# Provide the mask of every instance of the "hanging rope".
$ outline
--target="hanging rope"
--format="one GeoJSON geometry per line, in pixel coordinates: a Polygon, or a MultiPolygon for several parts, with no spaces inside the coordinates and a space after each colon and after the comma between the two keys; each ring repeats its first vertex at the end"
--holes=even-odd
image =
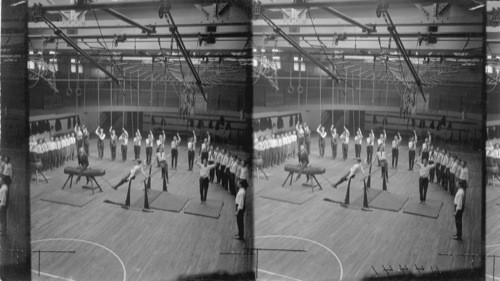
{"type": "Polygon", "coordinates": [[[299,86],[297,87],[297,91],[300,96],[303,92],[303,88],[301,84],[302,80],[301,82],[302,78],[301,80],[302,64],[301,57],[299,57],[299,63],[298,61],[299,71],[299,86]]]}
{"type": "Polygon", "coordinates": [[[373,123],[374,115],[374,106],[375,90],[375,72],[373,72],[372,79],[372,99],[371,103],[372,107],[371,114],[371,121],[372,127],[373,129],[374,121],[373,123]]]}
{"type": "MultiPolygon", "coordinates": [[[[83,109],[84,107],[84,115],[83,117],[84,121],[83,121],[85,124],[86,120],[86,92],[84,88],[83,94],[84,100],[83,109]]],[[[81,89],[79,88],[77,88],[75,92],[77,97],[81,95],[81,89]],[[80,94],[78,94],[78,90],[80,90],[80,94]]],[[[77,73],[79,70],[78,65],[77,67],[77,73]]],[[[85,82],[84,87],[86,86],[86,84],[85,82]]]]}
{"type": "Polygon", "coordinates": [[[387,120],[387,114],[388,100],[388,96],[389,84],[387,80],[386,83],[386,91],[385,108],[385,114],[383,122],[384,129],[385,128],[387,120]]]}
{"type": "Polygon", "coordinates": [[[121,99],[122,97],[122,126],[124,129],[125,125],[125,95],[122,95],[121,99]]]}
{"type": "Polygon", "coordinates": [[[290,61],[290,65],[289,70],[290,68],[289,75],[289,86],[287,90],[289,94],[292,94],[294,91],[294,87],[292,85],[292,67],[293,63],[294,62],[290,61]]]}
{"type": "Polygon", "coordinates": [[[70,80],[71,82],[70,68],[72,67],[68,66],[68,82],[67,86],[66,93],[67,96],[71,96],[71,95],[73,92],[71,88],[70,87],[70,80]]]}
{"type": "Polygon", "coordinates": [[[306,120],[308,117],[308,90],[309,86],[308,88],[309,78],[309,73],[306,73],[307,77],[306,75],[306,120]]]}
{"type": "MultiPolygon", "coordinates": [[[[355,122],[356,120],[355,116],[355,112],[356,111],[352,110],[352,114],[353,128],[353,132],[356,131],[356,127],[357,127],[355,122]]],[[[354,93],[355,91],[353,86],[351,91],[352,95],[352,106],[354,106],[354,93]]],[[[354,85],[354,71],[352,71],[351,74],[351,84],[354,85]]]]}
{"type": "MultiPolygon", "coordinates": [[[[347,115],[347,94],[345,94],[344,97],[344,122],[343,126],[345,127],[347,115]]],[[[345,70],[345,81],[347,81],[348,76],[347,71],[347,69],[343,69],[345,70]]],[[[345,88],[345,93],[347,93],[347,84],[346,82],[345,88]]]]}
{"type": "Polygon", "coordinates": [[[80,71],[80,62],[78,59],[76,65],[77,81],[77,87],[75,91],[75,93],[78,97],[79,96],[82,94],[82,91],[80,87],[80,77],[79,79],[80,74],[79,69],[80,71]]]}
{"type": "MultiPolygon", "coordinates": [[[[111,81],[110,86],[110,106],[111,122],[111,126],[113,126],[114,125],[113,120],[113,84],[111,80],[108,81],[111,81]]],[[[114,65],[111,69],[113,74],[114,74],[114,65]]]]}
{"type": "Polygon", "coordinates": [[[331,119],[332,125],[335,125],[334,120],[334,114],[335,114],[334,110],[334,106],[335,102],[334,103],[335,97],[334,91],[335,89],[335,82],[334,84],[332,80],[332,104],[331,102],[332,110],[331,119]]]}
{"type": "Polygon", "coordinates": [[[360,67],[360,73],[358,79],[359,77],[359,87],[358,94],[359,92],[358,99],[358,126],[360,129],[361,125],[361,90],[362,92],[361,86],[362,88],[361,81],[361,71],[362,69],[360,67]]]}
{"type": "Polygon", "coordinates": [[[100,80],[99,74],[98,72],[97,79],[97,93],[98,97],[97,104],[98,102],[97,108],[98,114],[98,118],[100,118],[100,82],[99,84],[100,80]]]}
{"type": "Polygon", "coordinates": [[[322,96],[322,72],[320,72],[319,87],[319,104],[320,109],[319,111],[320,123],[321,125],[322,117],[322,104],[321,100],[322,96]]]}
{"type": "MultiPolygon", "coordinates": [[[[130,109],[132,121],[132,132],[135,132],[134,127],[134,115],[135,115],[133,111],[132,112],[133,97],[133,93],[132,84],[131,75],[129,75],[129,79],[130,93],[130,99],[131,101],[130,105],[131,111],[130,109]]],[[[137,130],[139,127],[137,122],[137,124],[137,130]]],[[[138,119],[138,116],[137,115],[136,120],[138,119]]],[[[125,77],[124,79],[126,79],[125,77]]],[[[138,112],[136,113],[138,114],[138,112]]]]}

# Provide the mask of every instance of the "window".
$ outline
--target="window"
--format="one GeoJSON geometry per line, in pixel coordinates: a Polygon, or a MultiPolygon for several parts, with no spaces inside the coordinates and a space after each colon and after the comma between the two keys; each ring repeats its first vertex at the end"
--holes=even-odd
{"type": "Polygon", "coordinates": [[[83,72],[83,66],[80,62],[79,60],[77,63],[76,59],[71,59],[71,73],[76,73],[76,72],[78,68],[78,73],[82,74],[83,72]]]}
{"type": "Polygon", "coordinates": [[[486,68],[486,73],[491,74],[493,73],[493,67],[489,65],[487,65],[486,68]]]}
{"type": "Polygon", "coordinates": [[[299,57],[294,57],[294,71],[299,71],[299,66],[301,72],[305,72],[306,70],[305,63],[303,63],[303,59],[304,58],[300,57],[300,61],[299,62],[299,57]]]}
{"type": "Polygon", "coordinates": [[[277,69],[281,69],[281,65],[280,56],[274,56],[273,55],[272,60],[275,64],[277,69]]]}
{"type": "Polygon", "coordinates": [[[35,63],[34,62],[29,60],[28,63],[28,69],[30,70],[34,70],[35,68],[35,63]]]}

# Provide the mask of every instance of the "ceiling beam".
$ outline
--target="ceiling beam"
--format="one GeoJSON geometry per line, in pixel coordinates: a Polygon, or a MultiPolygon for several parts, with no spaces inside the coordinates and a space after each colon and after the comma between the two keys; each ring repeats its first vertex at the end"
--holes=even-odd
{"type": "Polygon", "coordinates": [[[322,9],[340,18],[345,21],[350,23],[361,28],[364,31],[369,33],[372,32],[376,32],[376,30],[375,26],[370,27],[365,25],[350,17],[332,8],[328,7],[325,7],[322,9]]]}
{"type": "Polygon", "coordinates": [[[157,32],[153,29],[145,26],[139,23],[120,13],[110,8],[106,8],[108,9],[101,9],[105,12],[116,17],[117,18],[127,23],[140,29],[147,34],[155,33],[157,32]]]}
{"type": "MultiPolygon", "coordinates": [[[[438,38],[456,38],[467,39],[482,38],[484,34],[483,32],[445,32],[439,33],[431,33],[438,38]]],[[[217,38],[244,38],[245,40],[250,36],[255,37],[269,35],[266,33],[238,32],[228,32],[224,33],[212,33],[217,38]]],[[[158,33],[156,34],[125,34],[128,39],[145,39],[168,38],[173,36],[169,33],[158,33]]],[[[378,33],[374,34],[362,33],[346,33],[345,36],[353,38],[384,38],[391,37],[391,33],[378,33]]],[[[100,34],[96,34],[92,35],[72,35],[71,38],[78,39],[112,39],[116,36],[113,34],[105,34],[101,36],[100,34]]],[[[299,33],[297,34],[290,34],[290,36],[297,37],[328,37],[332,38],[339,33],[299,33]]],[[[417,38],[423,34],[417,33],[400,33],[399,38],[417,38]]],[[[37,39],[41,40],[48,35],[35,34],[29,34],[28,39],[37,39]]],[[[199,38],[199,33],[183,33],[183,38],[199,38]]]]}
{"type": "MultiPolygon", "coordinates": [[[[156,1],[134,1],[124,2],[120,1],[120,2],[100,2],[93,3],[89,5],[81,5],[75,4],[67,5],[69,4],[59,5],[50,5],[42,6],[42,9],[47,12],[50,11],[58,11],[75,10],[106,9],[117,9],[153,7],[159,7],[162,2],[156,1]]],[[[206,1],[200,0],[171,0],[170,3],[174,5],[190,6],[190,5],[207,3],[206,1]]],[[[35,7],[31,6],[30,9],[35,7]]]]}
{"type": "MultiPolygon", "coordinates": [[[[294,8],[298,9],[311,8],[322,8],[326,7],[347,6],[362,6],[373,5],[374,9],[375,9],[379,1],[377,0],[331,0],[329,1],[299,2],[275,3],[269,3],[261,4],[260,7],[265,10],[270,9],[279,9],[294,8]]],[[[385,0],[384,2],[391,4],[408,4],[412,5],[416,3],[428,3],[432,4],[441,2],[445,3],[450,1],[442,0],[385,0]]]]}
{"type": "MultiPolygon", "coordinates": [[[[151,34],[123,34],[129,39],[146,39],[167,38],[171,38],[173,34],[169,33],[155,33],[151,34]]],[[[215,38],[244,38],[246,39],[253,34],[250,32],[227,32],[223,33],[219,32],[217,33],[212,33],[215,38]]],[[[105,34],[101,36],[100,34],[95,34],[91,35],[72,35],[71,38],[76,39],[112,39],[116,36],[113,34],[105,34]]],[[[184,38],[197,38],[200,36],[199,33],[186,33],[181,36],[184,38]]],[[[32,34],[27,37],[30,39],[42,39],[43,37],[47,38],[47,35],[36,35],[32,34]]]]}

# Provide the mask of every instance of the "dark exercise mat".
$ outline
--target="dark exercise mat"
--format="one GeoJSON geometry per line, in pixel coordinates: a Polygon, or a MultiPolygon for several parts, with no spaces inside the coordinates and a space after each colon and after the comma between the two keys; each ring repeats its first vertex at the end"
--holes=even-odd
{"type": "Polygon", "coordinates": [[[392,211],[399,212],[403,207],[407,201],[408,201],[409,197],[404,195],[394,194],[387,191],[383,191],[369,203],[369,207],[379,209],[392,211]]]}
{"type": "MultiPolygon", "coordinates": [[[[148,202],[150,205],[151,207],[151,203],[163,192],[159,190],[155,190],[149,189],[147,190],[148,194],[148,202]]],[[[142,190],[142,194],[143,194],[139,199],[132,204],[131,205],[132,208],[137,208],[141,209],[144,208],[144,190],[142,190]]]]}
{"type": "Polygon", "coordinates": [[[58,190],[56,191],[45,195],[39,200],[48,202],[62,204],[77,207],[82,207],[84,206],[96,198],[97,197],[88,192],[74,192],[62,190],[58,190]]]}
{"type": "MultiPolygon", "coordinates": [[[[382,190],[370,188],[367,188],[367,195],[368,203],[369,207],[371,203],[380,193],[381,195],[382,190]]],[[[362,192],[362,195],[358,197],[353,201],[352,199],[351,201],[351,205],[361,207],[363,207],[364,199],[364,195],[362,192]]]]}
{"type": "Polygon", "coordinates": [[[424,204],[420,204],[419,198],[411,198],[409,202],[405,206],[403,209],[404,213],[412,214],[437,219],[439,215],[441,208],[443,204],[442,201],[427,199],[424,204]]]}
{"type": "Polygon", "coordinates": [[[221,210],[224,203],[221,201],[216,200],[212,199],[207,199],[206,204],[202,205],[199,200],[189,200],[188,204],[187,205],[184,209],[184,213],[188,214],[201,216],[219,219],[221,210]]]}
{"type": "Polygon", "coordinates": [[[150,201],[150,208],[153,209],[176,212],[180,212],[184,207],[190,198],[188,197],[165,192],[161,194],[151,203],[150,201]]]}
{"type": "Polygon", "coordinates": [[[312,199],[316,195],[308,190],[303,192],[291,191],[291,190],[279,187],[280,188],[271,188],[263,192],[260,197],[267,199],[283,202],[300,205],[312,199]]]}

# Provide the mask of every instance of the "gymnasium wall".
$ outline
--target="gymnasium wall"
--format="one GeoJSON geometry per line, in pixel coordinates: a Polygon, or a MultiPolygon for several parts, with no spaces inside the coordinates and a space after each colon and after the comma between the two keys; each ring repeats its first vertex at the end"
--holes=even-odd
{"type": "MultiPolygon", "coordinates": [[[[76,73],[68,73],[69,63],[64,61],[58,65],[59,69],[55,75],[55,84],[60,93],[55,93],[45,81],[30,82],[30,114],[33,118],[48,114],[60,114],[75,113],[79,115],[82,122],[93,132],[98,125],[105,125],[107,130],[111,124],[110,118],[113,114],[113,126],[120,130],[123,125],[130,132],[138,128],[145,130],[155,129],[160,123],[152,125],[152,118],[160,119],[164,118],[166,123],[165,130],[188,131],[192,126],[184,126],[188,116],[179,116],[181,84],[177,83],[151,82],[149,78],[136,79],[143,76],[139,73],[129,77],[123,87],[123,91],[114,83],[89,64],[84,64],[84,71],[78,80],[76,73]],[[81,89],[81,95],[76,95],[76,88],[81,89]],[[139,114],[141,117],[138,125],[138,118],[139,114]]],[[[208,127],[210,118],[214,120],[222,115],[229,116],[234,116],[232,124],[235,132],[231,137],[236,137],[246,129],[247,123],[240,121],[251,113],[253,100],[251,98],[252,86],[238,81],[230,84],[205,85],[204,89],[207,99],[206,103],[200,93],[196,92],[195,114],[191,116],[198,126],[199,120],[204,119],[204,127],[208,127]]],[[[220,133],[221,137],[225,134],[229,137],[230,132],[220,133]]]]}
{"type": "MultiPolygon", "coordinates": [[[[340,89],[337,83],[332,85],[332,80],[326,77],[325,73],[319,73],[316,66],[306,64],[308,71],[301,73],[301,78],[296,70],[291,75],[292,81],[291,85],[293,90],[289,94],[290,82],[290,73],[288,64],[282,64],[282,69],[277,72],[279,91],[275,89],[266,79],[260,78],[254,85],[254,107],[268,107],[285,106],[299,110],[304,107],[315,109],[320,105],[324,108],[337,109],[349,109],[358,110],[362,108],[378,108],[378,110],[398,110],[402,104],[400,94],[404,91],[402,85],[393,82],[377,81],[371,77],[361,78],[348,74],[346,81],[350,86],[340,89]],[[303,88],[303,93],[299,96],[297,89],[300,84],[303,88]]],[[[421,95],[417,93],[417,111],[426,112],[460,112],[464,110],[470,113],[481,113],[483,109],[481,101],[481,74],[464,72],[456,75],[452,80],[433,87],[424,87],[424,93],[428,103],[424,103],[421,95]]]]}

